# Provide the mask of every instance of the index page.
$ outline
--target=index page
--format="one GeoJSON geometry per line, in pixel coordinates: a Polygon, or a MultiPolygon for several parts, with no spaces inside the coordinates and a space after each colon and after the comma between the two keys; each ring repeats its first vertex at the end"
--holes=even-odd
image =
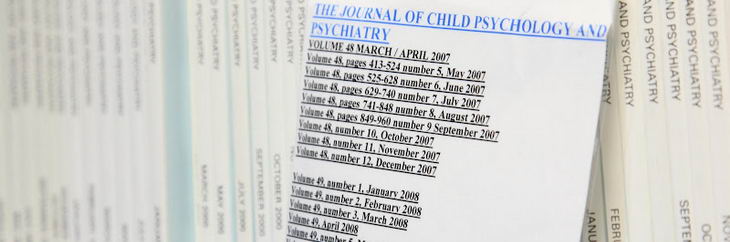
{"type": "Polygon", "coordinates": [[[570,1],[435,1],[427,6],[417,1],[365,0],[361,1],[311,1],[308,7],[302,70],[299,77],[303,85],[300,102],[297,143],[293,168],[287,237],[294,241],[570,241],[580,237],[587,192],[604,69],[606,39],[612,6],[611,1],[590,2],[570,1]]]}

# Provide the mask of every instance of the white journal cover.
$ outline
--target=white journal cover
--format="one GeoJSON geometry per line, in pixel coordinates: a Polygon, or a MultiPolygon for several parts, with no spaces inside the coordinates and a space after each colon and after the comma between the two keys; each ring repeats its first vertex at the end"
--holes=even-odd
{"type": "Polygon", "coordinates": [[[291,241],[572,241],[580,238],[587,192],[604,69],[606,39],[612,6],[611,1],[588,2],[580,1],[433,1],[426,5],[419,1],[369,1],[311,1],[308,7],[302,70],[297,78],[302,82],[297,139],[293,169],[287,235],[291,241]]]}

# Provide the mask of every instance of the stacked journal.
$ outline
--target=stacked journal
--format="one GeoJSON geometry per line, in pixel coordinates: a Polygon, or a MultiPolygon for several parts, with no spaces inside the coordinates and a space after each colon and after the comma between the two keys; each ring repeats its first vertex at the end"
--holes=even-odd
{"type": "Polygon", "coordinates": [[[730,87],[730,44],[730,4],[725,1],[684,1],[666,0],[628,1],[618,0],[615,8],[608,48],[599,125],[597,150],[594,156],[593,176],[583,237],[585,241],[730,241],[730,111],[727,107],[730,87]]]}
{"type": "Polygon", "coordinates": [[[515,241],[656,242],[673,241],[730,241],[730,112],[726,110],[730,76],[730,4],[722,1],[646,0],[551,1],[385,0],[0,0],[0,242],[70,241],[93,242],[242,242],[515,241]]]}

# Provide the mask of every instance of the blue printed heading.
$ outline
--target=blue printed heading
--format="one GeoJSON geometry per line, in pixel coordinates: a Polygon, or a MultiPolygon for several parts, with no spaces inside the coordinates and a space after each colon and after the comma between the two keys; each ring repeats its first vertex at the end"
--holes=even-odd
{"type": "Polygon", "coordinates": [[[564,21],[553,21],[530,19],[460,14],[436,12],[429,12],[418,10],[405,10],[390,8],[363,7],[359,6],[316,3],[310,34],[314,37],[342,39],[378,43],[388,43],[392,28],[369,25],[372,24],[379,24],[474,32],[533,37],[567,39],[591,41],[605,41],[608,30],[608,26],[601,24],[581,24],[564,21]],[[320,20],[337,20],[342,22],[335,23],[320,20]]]}

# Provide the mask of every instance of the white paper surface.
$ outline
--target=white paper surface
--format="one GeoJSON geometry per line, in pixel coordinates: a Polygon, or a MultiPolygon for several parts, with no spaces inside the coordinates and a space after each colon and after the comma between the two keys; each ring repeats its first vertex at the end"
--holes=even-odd
{"type": "Polygon", "coordinates": [[[552,2],[525,1],[497,2],[438,1],[426,6],[413,2],[363,1],[313,1],[309,5],[304,60],[298,141],[294,167],[288,236],[294,240],[322,240],[333,237],[369,241],[570,241],[580,237],[596,125],[605,51],[605,33],[610,20],[609,1],[588,4],[576,1],[552,2]],[[571,28],[542,33],[491,29],[494,17],[505,18],[571,28]],[[340,17],[346,6],[360,6],[361,15],[340,17]],[[452,24],[437,24],[434,14],[446,14],[444,20],[454,17],[452,24]],[[360,34],[341,35],[342,26],[360,29],[360,34]],[[579,26],[597,31],[579,35],[579,26]],[[442,112],[454,114],[453,118],[438,116],[442,112]],[[588,9],[606,9],[605,13],[597,13],[588,9]],[[413,80],[410,85],[399,80],[413,80]],[[466,17],[471,21],[461,26],[466,17]],[[326,31],[334,27],[338,32],[326,31]]]}

